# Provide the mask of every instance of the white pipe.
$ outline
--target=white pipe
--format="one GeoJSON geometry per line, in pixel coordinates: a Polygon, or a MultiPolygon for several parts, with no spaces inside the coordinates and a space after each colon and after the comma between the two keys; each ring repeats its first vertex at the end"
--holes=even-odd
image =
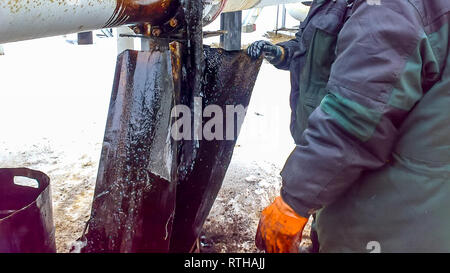
{"type": "Polygon", "coordinates": [[[255,8],[260,8],[273,5],[292,3],[298,3],[304,0],[201,0],[204,2],[203,21],[204,25],[208,24],[215,20],[221,12],[232,12],[250,9],[255,8]]]}
{"type": "Polygon", "coordinates": [[[0,0],[0,43],[4,43],[30,39],[46,37],[106,28],[141,22],[158,22],[162,20],[167,20],[171,14],[168,10],[173,9],[172,0],[0,0]]]}
{"type": "Polygon", "coordinates": [[[258,8],[280,4],[297,3],[301,2],[303,0],[226,0],[226,3],[224,7],[223,12],[232,12],[240,10],[244,10],[254,8],[258,8]]]}
{"type": "MultiPolygon", "coordinates": [[[[159,22],[169,19],[168,9],[172,6],[172,0],[0,0],[0,44],[18,41],[66,34],[87,31],[141,22],[150,22],[154,19],[159,22]]],[[[206,15],[215,18],[221,11],[228,12],[279,4],[298,2],[302,0],[204,0],[207,8],[209,4],[216,8],[206,15]]]]}
{"type": "Polygon", "coordinates": [[[299,21],[302,22],[306,17],[310,8],[310,7],[303,4],[290,4],[286,6],[288,12],[290,16],[299,21]]]}
{"type": "Polygon", "coordinates": [[[0,0],[0,43],[11,42],[58,35],[97,29],[102,28],[113,15],[116,8],[116,0],[76,0],[60,1],[38,0],[29,1],[27,0],[17,0],[13,1],[7,0],[0,0]]]}

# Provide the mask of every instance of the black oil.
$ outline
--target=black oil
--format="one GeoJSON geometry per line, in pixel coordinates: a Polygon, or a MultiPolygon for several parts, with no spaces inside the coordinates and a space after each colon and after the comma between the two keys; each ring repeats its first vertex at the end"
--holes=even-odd
{"type": "Polygon", "coordinates": [[[176,148],[172,148],[172,143],[166,141],[170,132],[170,112],[173,105],[175,87],[172,75],[171,58],[172,54],[167,44],[157,44],[148,52],[126,51],[118,57],[116,73],[110,105],[93,204],[89,231],[86,236],[88,244],[82,251],[87,252],[168,252],[175,205],[176,175],[176,148]]]}
{"type": "Polygon", "coordinates": [[[105,135],[88,232],[86,236],[87,245],[82,252],[189,252],[200,234],[201,229],[221,186],[232,155],[236,140],[197,140],[166,141],[173,121],[170,117],[172,106],[176,104],[187,105],[193,112],[195,96],[203,99],[203,107],[212,104],[220,105],[224,110],[226,105],[248,105],[252,91],[262,60],[252,61],[243,51],[229,52],[202,46],[202,1],[182,0],[186,43],[154,44],[150,52],[125,51],[118,58],[105,135]]]}
{"type": "MultiPolygon", "coordinates": [[[[180,153],[180,163],[178,169],[178,181],[176,210],[171,245],[171,252],[189,252],[192,248],[213,205],[221,186],[232,156],[237,137],[237,131],[234,131],[234,140],[215,140],[183,141],[180,153]]],[[[201,79],[200,92],[192,92],[193,96],[201,94],[203,102],[203,109],[207,106],[213,104],[225,109],[226,105],[241,105],[247,108],[262,60],[253,61],[242,51],[229,52],[222,49],[204,47],[203,51],[205,64],[201,79]]],[[[236,119],[233,131],[237,128],[236,119]]],[[[224,127],[224,135],[227,132],[224,127]]]]}
{"type": "Polygon", "coordinates": [[[201,51],[206,64],[201,70],[199,90],[185,89],[191,87],[193,78],[182,77],[182,70],[187,70],[180,61],[186,46],[174,42],[170,48],[160,44],[150,52],[127,51],[119,56],[105,133],[104,146],[102,152],[87,239],[88,245],[84,248],[83,252],[189,252],[199,234],[206,218],[209,213],[220,188],[232,155],[236,139],[205,141],[184,140],[167,144],[165,140],[170,131],[170,113],[172,105],[184,102],[192,102],[195,96],[202,95],[204,107],[211,104],[220,105],[224,110],[226,105],[248,105],[253,87],[261,64],[261,60],[253,61],[242,51],[232,52],[206,47],[201,51]],[[169,151],[161,156],[161,150],[169,151]],[[164,166],[172,166],[169,171],[164,166]]]}

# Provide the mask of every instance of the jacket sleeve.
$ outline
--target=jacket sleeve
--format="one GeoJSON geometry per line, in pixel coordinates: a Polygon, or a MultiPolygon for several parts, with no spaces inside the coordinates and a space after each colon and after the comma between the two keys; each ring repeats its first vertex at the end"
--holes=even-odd
{"type": "MultiPolygon", "coordinates": [[[[293,39],[283,42],[276,44],[282,47],[284,51],[284,55],[282,60],[276,63],[272,63],[276,68],[284,70],[291,70],[291,64],[296,66],[299,62],[293,62],[293,58],[299,58],[307,53],[308,49],[308,46],[311,41],[315,27],[311,24],[311,20],[316,14],[321,7],[324,0],[314,0],[312,3],[307,16],[304,21],[301,22],[299,30],[293,39]]],[[[300,71],[301,69],[296,68],[295,71],[300,71]]]]}
{"type": "MultiPolygon", "coordinates": [[[[296,33],[296,38],[283,42],[276,44],[277,45],[282,47],[284,52],[283,57],[281,61],[277,63],[273,63],[274,66],[279,69],[286,70],[290,70],[290,65],[293,58],[295,54],[301,54],[301,47],[300,45],[302,29],[300,31],[296,33]]],[[[304,51],[303,54],[305,53],[304,51]]]]}
{"type": "MultiPolygon", "coordinates": [[[[315,28],[311,25],[310,20],[316,13],[316,11],[320,8],[321,4],[319,0],[314,0],[309,10],[307,17],[300,25],[299,31],[298,31],[293,39],[283,42],[276,44],[282,47],[284,51],[284,55],[282,60],[277,63],[272,63],[276,68],[284,70],[291,70],[291,63],[296,66],[299,62],[293,62],[293,59],[305,55],[307,51],[307,46],[304,44],[305,40],[308,45],[312,38],[312,33],[315,28]]],[[[300,71],[300,69],[295,69],[296,71],[300,71]]]]}
{"type": "Polygon", "coordinates": [[[358,1],[351,16],[345,24],[339,35],[337,43],[337,57],[332,66],[326,94],[319,107],[309,116],[308,125],[302,136],[301,145],[297,145],[287,160],[281,174],[283,181],[281,192],[282,198],[299,214],[306,217],[321,208],[333,202],[357,180],[363,171],[378,169],[388,162],[397,138],[399,127],[412,108],[422,96],[422,73],[424,64],[421,56],[426,39],[420,17],[408,1],[382,1],[380,5],[371,5],[364,1],[358,1]]]}

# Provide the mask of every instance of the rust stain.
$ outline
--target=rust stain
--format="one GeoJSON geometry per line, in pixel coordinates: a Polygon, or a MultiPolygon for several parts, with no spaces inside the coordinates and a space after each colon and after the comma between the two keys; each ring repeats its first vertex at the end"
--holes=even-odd
{"type": "Polygon", "coordinates": [[[161,24],[170,19],[177,9],[179,2],[178,0],[117,0],[117,4],[113,14],[104,27],[111,27],[126,24],[145,22],[155,25],[161,24]]]}
{"type": "MultiPolygon", "coordinates": [[[[70,6],[69,2],[76,3],[81,0],[69,0],[71,1],[65,0],[10,0],[6,1],[6,0],[2,1],[0,0],[1,8],[4,9],[9,9],[11,14],[17,14],[17,13],[25,11],[26,12],[30,12],[34,9],[40,8],[46,4],[50,3],[51,4],[56,4],[59,6],[70,6]]],[[[102,0],[94,0],[100,2],[98,3],[102,3],[102,0]]]]}
{"type": "MultiPolygon", "coordinates": [[[[105,27],[112,27],[127,24],[147,22],[153,25],[155,25],[169,21],[179,6],[179,0],[116,0],[116,6],[112,15],[104,26],[105,27]]],[[[74,0],[0,0],[0,7],[3,9],[8,9],[12,15],[22,12],[30,12],[34,9],[39,8],[48,3],[62,7],[65,7],[64,12],[68,12],[71,9],[76,10],[76,8],[94,7],[105,2],[105,0],[90,0],[86,1],[74,0]]]]}
{"type": "Polygon", "coordinates": [[[3,8],[7,8],[6,7],[10,9],[10,11],[12,14],[17,13],[22,9],[25,7],[25,3],[19,0],[9,0],[3,8]]]}
{"type": "Polygon", "coordinates": [[[177,42],[173,42],[169,44],[169,48],[171,53],[172,59],[171,57],[172,71],[172,75],[174,80],[175,90],[179,90],[180,88],[181,73],[182,69],[181,60],[182,59],[181,52],[182,51],[181,44],[177,42]]]}

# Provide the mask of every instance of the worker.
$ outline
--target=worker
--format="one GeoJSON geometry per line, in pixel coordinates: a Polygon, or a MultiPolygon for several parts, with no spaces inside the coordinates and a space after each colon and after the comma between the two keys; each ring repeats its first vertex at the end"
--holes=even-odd
{"type": "Polygon", "coordinates": [[[263,54],[277,68],[290,70],[292,87],[290,100],[292,111],[291,131],[296,145],[281,171],[282,183],[281,193],[270,206],[263,210],[256,236],[256,245],[267,252],[298,252],[298,244],[309,217],[314,213],[319,252],[450,252],[450,67],[449,44],[450,0],[315,0],[295,39],[276,45],[263,41],[254,42],[246,52],[255,59],[263,54]]]}

